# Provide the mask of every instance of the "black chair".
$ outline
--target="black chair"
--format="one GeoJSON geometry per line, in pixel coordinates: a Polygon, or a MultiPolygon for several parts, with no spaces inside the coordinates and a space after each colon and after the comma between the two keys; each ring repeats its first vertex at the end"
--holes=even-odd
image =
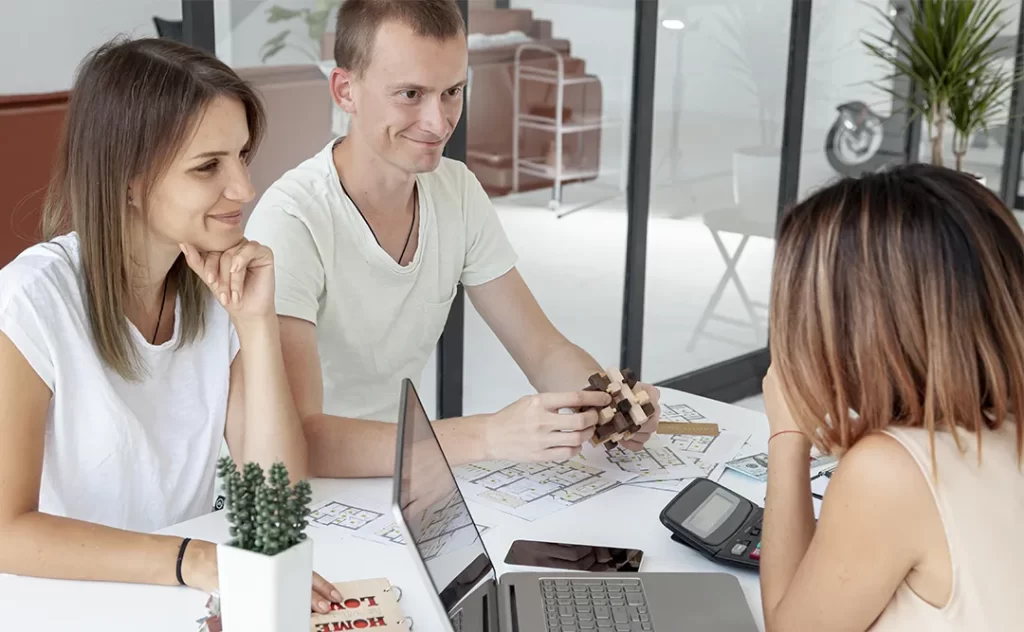
{"type": "Polygon", "coordinates": [[[174,21],[161,18],[154,16],[153,20],[158,36],[180,42],[184,42],[183,35],[183,22],[180,20],[174,21]]]}

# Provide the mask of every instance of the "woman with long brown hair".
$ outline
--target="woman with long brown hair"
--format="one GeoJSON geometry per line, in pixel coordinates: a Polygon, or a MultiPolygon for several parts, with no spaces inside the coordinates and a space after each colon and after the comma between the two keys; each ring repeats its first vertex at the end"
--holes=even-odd
{"type": "Polygon", "coordinates": [[[790,210],[780,223],[773,276],[770,339],[773,363],[763,386],[770,427],[768,481],[761,561],[762,599],[767,630],[981,631],[1019,629],[1024,621],[1024,601],[1018,597],[1024,552],[1014,537],[1024,522],[1024,476],[1021,469],[1023,428],[1016,418],[1024,405],[1024,233],[1012,214],[991,191],[966,174],[926,165],[915,165],[835,183],[790,210]],[[808,456],[812,445],[841,457],[815,523],[809,489],[808,456]]]}
{"type": "MultiPolygon", "coordinates": [[[[218,586],[215,544],[147,534],[211,510],[217,460],[225,440],[235,462],[285,463],[294,481],[307,476],[307,447],[285,376],[274,307],[274,260],[268,248],[243,239],[242,205],[254,197],[246,168],[264,130],[264,111],[254,91],[216,57],[167,40],[113,40],[90,54],[77,72],[45,211],[45,241],[28,249],[0,271],[0,539],[0,572],[44,577],[192,586],[210,592],[218,586]]],[[[323,611],[333,589],[315,576],[314,606],[323,611]]]]}

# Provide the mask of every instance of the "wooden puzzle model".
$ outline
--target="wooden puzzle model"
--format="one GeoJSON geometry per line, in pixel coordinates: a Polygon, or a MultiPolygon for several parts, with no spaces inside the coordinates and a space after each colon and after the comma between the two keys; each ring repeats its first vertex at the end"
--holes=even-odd
{"type": "Polygon", "coordinates": [[[633,392],[638,380],[628,368],[621,371],[607,368],[606,372],[596,373],[589,378],[589,385],[583,390],[607,392],[612,398],[612,403],[598,411],[599,420],[590,443],[596,446],[603,444],[608,450],[616,447],[621,440],[630,438],[655,413],[655,408],[647,393],[641,389],[633,392]]]}

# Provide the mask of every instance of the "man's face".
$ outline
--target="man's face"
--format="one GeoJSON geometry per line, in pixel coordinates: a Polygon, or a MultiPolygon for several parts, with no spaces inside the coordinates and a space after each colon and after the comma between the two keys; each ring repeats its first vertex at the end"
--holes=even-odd
{"type": "Polygon", "coordinates": [[[464,38],[457,37],[442,41],[416,36],[412,29],[399,22],[383,24],[377,35],[369,66],[362,77],[352,76],[351,89],[352,125],[380,158],[409,174],[433,171],[438,166],[443,150],[461,115],[467,75],[468,52],[464,38]]]}

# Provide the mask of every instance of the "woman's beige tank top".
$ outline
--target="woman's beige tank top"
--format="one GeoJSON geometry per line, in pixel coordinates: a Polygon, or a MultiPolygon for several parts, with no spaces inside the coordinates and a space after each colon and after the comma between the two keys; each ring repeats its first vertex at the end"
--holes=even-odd
{"type": "Polygon", "coordinates": [[[971,632],[1024,630],[1024,544],[1019,537],[1024,531],[1024,476],[1018,466],[1016,442],[1016,423],[1006,423],[997,431],[984,430],[982,434],[982,460],[978,465],[975,435],[967,431],[958,432],[965,451],[959,451],[950,432],[937,432],[935,438],[937,479],[933,479],[928,433],[923,429],[891,428],[885,432],[898,440],[912,454],[928,481],[937,503],[949,544],[953,569],[953,585],[949,602],[938,609],[917,596],[905,582],[901,583],[890,602],[871,628],[871,632],[971,632]]]}

